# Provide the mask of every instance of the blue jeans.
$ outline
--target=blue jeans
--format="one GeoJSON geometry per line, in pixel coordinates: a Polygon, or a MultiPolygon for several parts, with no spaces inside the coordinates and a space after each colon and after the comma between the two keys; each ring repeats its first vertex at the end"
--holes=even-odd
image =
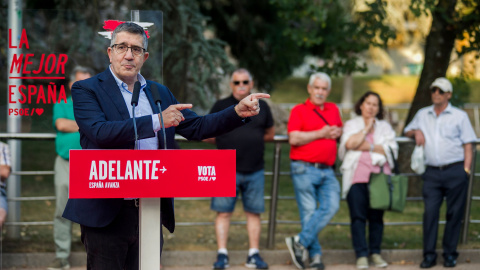
{"type": "Polygon", "coordinates": [[[0,208],[4,209],[7,213],[8,211],[7,195],[6,190],[4,185],[0,185],[0,208]]]}
{"type": "Polygon", "coordinates": [[[236,197],[213,197],[211,203],[211,209],[218,212],[225,212],[230,213],[234,211],[236,201],[240,192],[242,195],[242,199],[244,211],[251,213],[258,214],[265,212],[264,191],[264,184],[265,180],[264,175],[264,169],[250,173],[246,173],[236,172],[236,197]]]}
{"type": "Polygon", "coordinates": [[[294,186],[296,199],[299,210],[302,227],[302,230],[299,235],[301,244],[308,249],[310,258],[321,253],[321,247],[318,239],[318,235],[322,229],[326,226],[333,217],[339,208],[340,196],[340,186],[338,181],[335,176],[333,169],[329,168],[325,169],[318,169],[302,162],[292,161],[291,166],[292,177],[294,186]]]}

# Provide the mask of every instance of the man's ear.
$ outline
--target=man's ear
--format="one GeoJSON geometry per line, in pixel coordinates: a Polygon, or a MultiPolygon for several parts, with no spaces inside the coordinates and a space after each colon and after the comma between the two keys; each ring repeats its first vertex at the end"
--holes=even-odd
{"type": "Polygon", "coordinates": [[[109,57],[110,63],[112,63],[112,57],[111,56],[112,52],[112,48],[110,47],[107,48],[107,53],[109,57]]]}

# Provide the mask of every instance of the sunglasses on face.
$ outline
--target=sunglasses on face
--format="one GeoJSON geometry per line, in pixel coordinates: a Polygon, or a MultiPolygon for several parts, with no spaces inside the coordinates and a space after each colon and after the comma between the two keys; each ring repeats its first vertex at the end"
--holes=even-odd
{"type": "Polygon", "coordinates": [[[233,81],[234,85],[240,85],[240,83],[243,83],[245,85],[249,84],[249,80],[245,80],[243,81],[233,81]]]}
{"type": "Polygon", "coordinates": [[[442,90],[436,87],[434,88],[432,88],[431,91],[432,95],[434,93],[438,90],[439,94],[443,95],[444,93],[445,95],[445,91],[442,90]]]}

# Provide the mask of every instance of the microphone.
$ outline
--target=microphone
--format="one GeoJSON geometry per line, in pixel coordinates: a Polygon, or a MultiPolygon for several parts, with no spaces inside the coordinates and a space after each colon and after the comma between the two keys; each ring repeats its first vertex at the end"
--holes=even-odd
{"type": "Polygon", "coordinates": [[[163,119],[161,104],[161,99],[159,91],[157,85],[154,83],[152,83],[151,86],[152,98],[153,96],[154,101],[157,105],[160,113],[161,130],[163,137],[164,145],[164,149],[167,149],[167,145],[166,136],[163,119]]]}
{"type": "Polygon", "coordinates": [[[131,101],[131,105],[134,106],[138,105],[139,96],[141,85],[139,81],[136,81],[134,85],[134,88],[131,101]]]}
{"type": "Polygon", "coordinates": [[[151,86],[152,97],[153,97],[155,103],[156,103],[160,102],[161,104],[161,98],[159,93],[158,88],[156,84],[152,83],[151,86]]]}
{"type": "Polygon", "coordinates": [[[134,88],[131,101],[132,109],[132,114],[134,127],[135,137],[135,144],[134,149],[138,149],[138,139],[136,122],[135,115],[135,108],[138,104],[139,97],[141,85],[139,81],[136,81],[134,85],[134,88]]]}

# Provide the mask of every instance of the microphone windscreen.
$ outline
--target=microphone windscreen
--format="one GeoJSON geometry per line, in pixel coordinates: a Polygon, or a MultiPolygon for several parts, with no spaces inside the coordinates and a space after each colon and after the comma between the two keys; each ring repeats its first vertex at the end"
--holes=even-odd
{"type": "Polygon", "coordinates": [[[131,105],[138,105],[139,96],[141,85],[139,81],[136,81],[134,85],[134,88],[131,101],[131,105]]]}
{"type": "Polygon", "coordinates": [[[157,85],[154,83],[152,83],[151,86],[152,97],[153,97],[155,103],[160,102],[161,102],[161,99],[159,91],[157,85]]]}

